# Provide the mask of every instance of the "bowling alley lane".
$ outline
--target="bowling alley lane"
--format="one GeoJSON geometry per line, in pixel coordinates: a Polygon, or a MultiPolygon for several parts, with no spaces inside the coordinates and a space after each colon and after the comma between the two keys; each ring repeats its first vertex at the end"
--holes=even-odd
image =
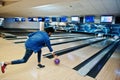
{"type": "MultiPolygon", "coordinates": [[[[77,39],[78,38],[79,40],[80,36],[82,38],[89,38],[86,36],[75,34],[70,35],[72,36],[67,35],[69,34],[65,35],[66,34],[58,36],[56,35],[57,36],[54,35],[49,38],[52,40],[56,40],[59,41],[62,40],[60,41],[72,39],[77,39]],[[58,39],[59,39],[60,40],[58,40],[58,39]]],[[[17,43],[24,43],[27,39],[27,35],[25,40],[25,38],[21,39],[23,38],[18,36],[18,38],[16,39],[12,39],[11,38],[12,42],[17,43]]],[[[93,36],[88,36],[91,37],[93,36]]],[[[54,42],[56,41],[52,41],[54,42]]],[[[24,35],[24,37],[25,37],[25,36],[24,35]]],[[[10,39],[9,38],[9,40],[10,40],[10,39]]]]}
{"type": "Polygon", "coordinates": [[[51,44],[62,42],[60,43],[65,42],[73,41],[73,42],[77,40],[78,41],[79,40],[80,41],[84,39],[93,38],[91,37],[72,37],[74,38],[63,39],[51,40],[51,44]]]}
{"type": "MultiPolygon", "coordinates": [[[[92,38],[94,39],[89,39],[81,41],[72,42],[58,45],[53,46],[51,47],[55,50],[53,51],[58,51],[64,49],[72,47],[79,45],[81,45],[95,41],[100,40],[102,39],[100,38],[92,38]]],[[[45,54],[49,53],[49,51],[47,47],[46,47],[44,48],[43,49],[43,54],[45,54]]]]}
{"type": "MultiPolygon", "coordinates": [[[[72,37],[50,37],[50,39],[52,43],[55,42],[70,41],[74,39],[75,40],[80,39],[84,39],[89,38],[91,37],[76,37],[78,38],[72,37]]],[[[11,41],[15,43],[17,44],[18,43],[26,43],[24,42],[28,39],[27,38],[25,39],[16,39],[11,41]]]]}
{"type": "Polygon", "coordinates": [[[120,80],[120,44],[118,47],[110,58],[104,66],[96,77],[97,80],[120,80]],[[103,74],[104,74],[104,75],[103,76],[103,74]]]}
{"type": "MultiPolygon", "coordinates": [[[[68,33],[66,33],[60,34],[56,33],[56,34],[51,35],[50,39],[52,40],[53,39],[64,39],[78,37],[92,37],[93,35],[79,34],[70,33],[72,34],[68,33]]],[[[9,38],[6,40],[13,40],[11,41],[16,42],[25,41],[27,38],[27,36],[19,36],[19,35],[15,38],[9,38]]]]}
{"type": "MultiPolygon", "coordinates": [[[[60,49],[64,49],[69,47],[74,46],[81,44],[91,42],[89,41],[99,40],[99,38],[94,39],[96,38],[92,39],[91,39],[80,41],[72,42],[64,44],[60,45],[56,45],[56,46],[60,46],[59,50],[60,49]],[[61,46],[63,45],[64,47],[61,46]],[[67,46],[66,47],[66,45],[67,45],[67,46]]],[[[82,39],[89,38],[87,37],[76,37],[78,38],[73,38],[63,39],[51,40],[51,44],[57,43],[60,42],[58,43],[62,42],[61,43],[65,41],[69,41],[73,40],[82,39]]],[[[19,46],[24,47],[24,43],[20,44],[15,44],[17,45],[21,45],[19,46]]],[[[56,52],[57,49],[55,48],[58,48],[53,46],[53,48],[56,52]]],[[[48,51],[48,49],[45,50],[46,51],[48,51]]],[[[12,41],[11,40],[11,42],[12,42],[12,41]]],[[[43,51],[44,52],[44,49],[43,51]]],[[[45,53],[46,53],[47,52],[45,52],[45,53]]]]}
{"type": "MultiPolygon", "coordinates": [[[[23,43],[27,40],[27,36],[19,36],[15,39],[8,39],[6,40],[10,40],[15,43],[18,42],[22,42],[23,43]]],[[[56,39],[65,38],[60,36],[53,37],[55,36],[49,38],[52,39],[56,39]]]]}
{"type": "Polygon", "coordinates": [[[76,66],[87,59],[88,58],[95,54],[96,53],[104,47],[108,45],[109,43],[110,45],[110,42],[106,40],[106,41],[99,42],[95,44],[82,48],[71,52],[58,57],[60,58],[62,64],[64,64],[69,67],[72,68],[76,66]]]}
{"type": "Polygon", "coordinates": [[[78,37],[89,36],[93,36],[91,35],[83,34],[71,33],[62,33],[58,34],[60,33],[56,33],[50,36],[53,37],[60,37],[60,36],[64,37],[68,36],[66,37],[73,37],[80,36],[78,37]]]}
{"type": "MultiPolygon", "coordinates": [[[[72,69],[67,67],[63,64],[61,64],[58,66],[54,64],[53,60],[52,60],[45,58],[42,57],[42,64],[45,64],[45,68],[41,69],[37,68],[37,65],[36,54],[33,54],[30,58],[28,62],[24,64],[17,65],[13,65],[7,66],[6,72],[3,75],[0,71],[0,80],[19,80],[23,79],[32,80],[46,80],[46,78],[50,80],[62,80],[60,79],[64,80],[68,80],[72,79],[73,80],[73,79],[77,80],[81,79],[82,80],[94,80],[93,78],[89,77],[83,77],[78,74],[72,69]],[[64,71],[64,75],[63,73],[64,71]]],[[[0,46],[1,47],[0,49],[1,53],[2,53],[0,57],[0,61],[10,61],[16,59],[20,59],[24,54],[24,47],[22,47],[18,45],[16,45],[10,42],[7,41],[9,40],[0,39],[1,44],[5,46],[0,46]]]]}
{"type": "MultiPolygon", "coordinates": [[[[59,57],[61,61],[60,65],[58,66],[57,66],[53,63],[53,59],[43,58],[42,56],[42,63],[46,65],[47,66],[43,69],[37,69],[36,54],[33,54],[30,59],[26,64],[16,65],[11,66],[7,67],[6,73],[5,74],[1,74],[1,80],[6,80],[10,79],[15,80],[22,80],[18,77],[20,77],[24,76],[25,78],[26,79],[33,80],[37,79],[36,80],[40,79],[43,80],[47,78],[43,77],[43,75],[45,75],[51,80],[55,80],[57,79],[52,76],[55,76],[59,78],[56,80],[62,80],[60,79],[67,80],[73,79],[80,80],[78,79],[85,80],[94,80],[94,79],[88,76],[84,77],[80,75],[75,71],[76,70],[71,69],[81,62],[85,60],[101,49],[107,44],[109,44],[109,41],[103,41],[84,48],[74,51],[71,52],[60,56],[59,57]],[[65,72],[65,74],[61,74],[64,72],[65,72]],[[56,73],[54,73],[55,71],[56,73]],[[57,69],[57,72],[56,71],[57,69]],[[49,74],[50,73],[52,74],[49,74]]],[[[0,50],[2,50],[2,53],[5,52],[4,58],[0,57],[1,61],[4,60],[8,60],[6,61],[17,59],[22,57],[23,54],[24,56],[24,49],[23,44],[17,44],[17,45],[10,42],[7,41],[9,40],[4,40],[6,44],[2,43],[4,46],[5,47],[0,50]],[[13,56],[10,57],[6,55],[11,55],[11,52],[13,56]],[[4,52],[3,50],[5,48],[4,52]],[[6,46],[9,45],[8,47],[6,46]],[[12,46],[14,47],[9,47],[12,46]],[[14,48],[15,50],[12,49],[14,48]],[[6,50],[7,49],[9,50],[6,50]]],[[[81,41],[68,43],[59,45],[52,46],[57,50],[59,50],[70,47],[71,46],[76,46],[76,45],[84,43],[88,41],[89,42],[93,40],[94,39],[90,39],[90,40],[81,41]]],[[[43,48],[43,53],[47,53],[49,52],[47,48],[43,48]]]]}

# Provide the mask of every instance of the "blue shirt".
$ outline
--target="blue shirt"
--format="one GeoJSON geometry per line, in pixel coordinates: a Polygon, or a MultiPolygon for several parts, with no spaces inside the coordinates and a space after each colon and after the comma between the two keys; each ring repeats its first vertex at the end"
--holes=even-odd
{"type": "Polygon", "coordinates": [[[38,31],[36,32],[31,33],[27,36],[29,37],[25,43],[25,47],[28,49],[33,50],[35,53],[39,51],[40,50],[42,50],[40,49],[46,45],[51,53],[53,50],[51,46],[49,37],[47,33],[46,32],[38,31]]]}

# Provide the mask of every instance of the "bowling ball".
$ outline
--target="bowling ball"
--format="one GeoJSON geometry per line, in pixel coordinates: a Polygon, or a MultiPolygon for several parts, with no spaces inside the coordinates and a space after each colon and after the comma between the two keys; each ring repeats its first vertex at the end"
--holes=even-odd
{"type": "Polygon", "coordinates": [[[60,62],[60,59],[56,58],[54,61],[54,62],[57,66],[60,62]]]}

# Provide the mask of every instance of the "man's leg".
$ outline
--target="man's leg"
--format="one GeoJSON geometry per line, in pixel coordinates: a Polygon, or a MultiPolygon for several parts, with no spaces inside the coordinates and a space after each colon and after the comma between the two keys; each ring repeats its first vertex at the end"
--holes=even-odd
{"type": "Polygon", "coordinates": [[[45,67],[45,65],[42,65],[41,62],[41,52],[43,51],[40,50],[37,55],[38,61],[38,66],[41,68],[45,67]]]}
{"type": "Polygon", "coordinates": [[[32,54],[33,52],[34,51],[30,50],[27,49],[25,54],[23,58],[18,60],[11,61],[11,64],[17,64],[26,63],[32,54]]]}
{"type": "Polygon", "coordinates": [[[33,51],[31,50],[26,49],[26,51],[24,57],[21,59],[8,62],[2,62],[1,69],[2,73],[6,72],[5,71],[6,66],[12,64],[19,64],[27,62],[27,61],[30,57],[32,55],[33,51]]]}

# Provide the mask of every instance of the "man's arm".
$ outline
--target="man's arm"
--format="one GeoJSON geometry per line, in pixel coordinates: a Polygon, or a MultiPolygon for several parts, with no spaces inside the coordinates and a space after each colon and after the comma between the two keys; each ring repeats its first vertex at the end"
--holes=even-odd
{"type": "Polygon", "coordinates": [[[57,55],[55,55],[55,53],[52,48],[50,42],[50,40],[46,40],[46,44],[49,50],[55,59],[56,57],[57,59],[57,55]]]}

